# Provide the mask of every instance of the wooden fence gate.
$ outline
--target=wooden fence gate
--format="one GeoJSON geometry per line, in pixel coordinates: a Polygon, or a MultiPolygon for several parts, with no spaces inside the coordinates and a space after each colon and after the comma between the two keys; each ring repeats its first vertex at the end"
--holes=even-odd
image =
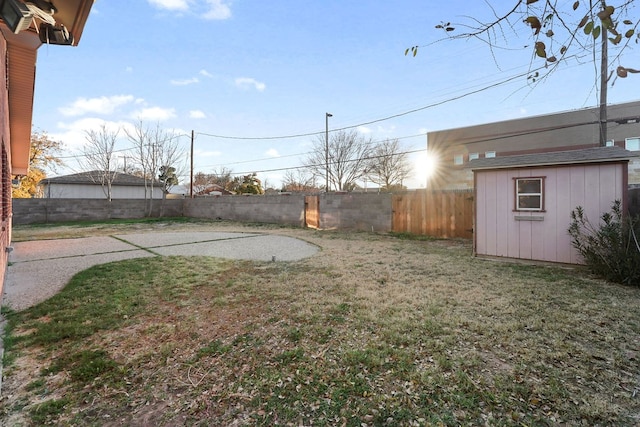
{"type": "Polygon", "coordinates": [[[454,190],[452,191],[417,191],[409,193],[397,194],[392,197],[392,208],[393,212],[392,231],[426,235],[442,238],[473,238],[473,190],[454,190]]]}
{"type": "Polygon", "coordinates": [[[319,228],[320,224],[319,223],[320,218],[319,215],[319,196],[305,196],[305,223],[306,227],[313,228],[319,228]]]}

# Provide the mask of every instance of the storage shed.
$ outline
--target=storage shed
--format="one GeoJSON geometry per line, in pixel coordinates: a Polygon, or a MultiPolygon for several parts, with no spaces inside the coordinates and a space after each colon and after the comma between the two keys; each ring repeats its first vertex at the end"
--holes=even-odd
{"type": "Polygon", "coordinates": [[[571,221],[571,211],[581,205],[592,223],[597,224],[602,214],[610,211],[612,204],[615,200],[621,200],[623,209],[627,208],[628,180],[628,161],[634,154],[619,147],[599,147],[590,149],[477,159],[468,163],[474,174],[475,207],[474,218],[474,253],[478,256],[492,256],[575,264],[582,263],[581,257],[572,246],[570,237],[567,231],[571,221]]]}

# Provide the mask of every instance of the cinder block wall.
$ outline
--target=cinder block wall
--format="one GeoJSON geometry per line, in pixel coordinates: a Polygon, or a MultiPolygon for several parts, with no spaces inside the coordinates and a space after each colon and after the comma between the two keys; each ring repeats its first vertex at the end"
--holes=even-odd
{"type": "Polygon", "coordinates": [[[330,193],[320,195],[320,229],[329,229],[358,230],[364,231],[385,232],[391,231],[392,225],[392,193],[330,193]]]}
{"type": "MultiPolygon", "coordinates": [[[[185,217],[279,224],[301,227],[305,227],[305,202],[304,195],[293,194],[289,195],[257,196],[224,196],[165,200],[163,217],[185,217]]],[[[13,209],[13,223],[17,225],[21,224],[50,223],[55,222],[145,218],[145,200],[120,199],[109,202],[99,199],[52,199],[15,199],[13,209]]],[[[391,230],[392,222],[392,195],[387,193],[331,193],[320,195],[320,228],[325,229],[336,229],[386,232],[391,230]]],[[[154,200],[152,216],[158,217],[161,201],[154,200]]]]}
{"type": "MultiPolygon", "coordinates": [[[[110,202],[102,199],[73,199],[40,198],[36,199],[13,199],[13,225],[77,221],[96,221],[112,219],[129,219],[144,218],[148,201],[137,199],[117,199],[110,202]]],[[[164,200],[163,217],[183,217],[183,200],[164,200]]],[[[159,216],[162,205],[162,200],[154,200],[152,206],[152,216],[159,216]]]]}
{"type": "Polygon", "coordinates": [[[184,199],[184,216],[195,218],[231,220],[235,221],[283,224],[304,227],[305,223],[305,210],[304,195],[271,195],[265,196],[249,195],[247,196],[218,196],[189,199],[184,199]]]}

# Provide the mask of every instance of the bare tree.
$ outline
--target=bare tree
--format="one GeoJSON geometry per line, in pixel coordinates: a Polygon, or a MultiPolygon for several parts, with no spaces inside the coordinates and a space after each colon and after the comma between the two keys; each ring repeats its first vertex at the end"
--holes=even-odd
{"type": "Polygon", "coordinates": [[[291,192],[315,192],[319,190],[316,184],[316,179],[313,175],[302,169],[297,169],[293,170],[287,170],[283,178],[282,187],[282,191],[291,192]]]}
{"type": "Polygon", "coordinates": [[[329,192],[333,187],[338,191],[349,191],[355,187],[355,182],[364,176],[368,158],[371,152],[371,141],[358,134],[356,131],[339,131],[332,134],[328,142],[328,165],[326,161],[327,151],[325,137],[318,137],[315,141],[311,152],[304,163],[311,174],[318,179],[325,178],[327,170],[329,178],[329,192]]]}
{"type": "Polygon", "coordinates": [[[210,174],[206,174],[202,172],[198,172],[194,174],[192,186],[192,193],[195,195],[200,195],[204,193],[209,187],[213,185],[210,174]]]}
{"type": "MultiPolygon", "coordinates": [[[[153,207],[154,189],[157,183],[157,175],[161,173],[160,168],[163,166],[169,166],[175,169],[175,174],[178,176],[184,173],[186,166],[186,157],[184,149],[180,147],[177,135],[162,129],[158,123],[153,129],[141,121],[135,124],[132,130],[124,130],[135,151],[135,159],[140,168],[145,181],[145,199],[149,199],[148,208],[148,215],[151,215],[153,207]]],[[[164,191],[160,187],[159,191],[164,191]]]]}
{"type": "Polygon", "coordinates": [[[232,176],[232,170],[222,166],[220,169],[216,169],[211,173],[198,172],[194,175],[193,184],[193,194],[197,195],[201,195],[211,192],[212,187],[216,186],[228,191],[232,191],[232,182],[234,182],[234,178],[232,176]]]}
{"type": "Polygon", "coordinates": [[[84,158],[86,163],[86,167],[90,172],[90,176],[93,181],[100,184],[107,200],[112,201],[112,184],[117,175],[117,161],[114,161],[113,156],[119,132],[119,130],[110,130],[104,123],[99,130],[91,130],[86,132],[85,138],[87,143],[84,147],[84,158]]]}
{"type": "Polygon", "coordinates": [[[374,147],[367,168],[367,176],[370,180],[384,189],[389,190],[401,187],[403,181],[411,175],[412,169],[406,152],[402,152],[398,139],[392,140],[388,139],[374,147]]]}
{"type": "Polygon", "coordinates": [[[234,181],[233,174],[232,170],[223,166],[219,168],[213,170],[211,177],[212,183],[218,185],[227,190],[231,190],[230,186],[231,186],[234,181]]]}

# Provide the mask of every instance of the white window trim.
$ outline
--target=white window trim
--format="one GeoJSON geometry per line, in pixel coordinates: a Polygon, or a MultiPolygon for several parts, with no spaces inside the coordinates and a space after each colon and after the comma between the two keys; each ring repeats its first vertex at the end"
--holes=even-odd
{"type": "Polygon", "coordinates": [[[454,155],[454,160],[453,158],[454,165],[462,165],[464,162],[464,156],[461,154],[457,155],[454,155]]]}
{"type": "Polygon", "coordinates": [[[634,137],[630,138],[626,138],[625,141],[625,149],[629,150],[630,151],[640,151],[640,137],[634,137]],[[636,142],[637,144],[637,148],[633,149],[628,146],[630,141],[636,142]]]}
{"type": "Polygon", "coordinates": [[[489,151],[485,152],[485,158],[495,158],[496,156],[496,151],[489,151]]]}
{"type": "Polygon", "coordinates": [[[545,177],[521,177],[517,178],[514,178],[515,192],[515,211],[538,212],[544,212],[545,210],[544,200],[545,182],[545,177]],[[540,180],[540,192],[532,193],[518,193],[518,183],[522,180],[540,180]],[[520,207],[520,196],[540,196],[540,207],[534,208],[520,207]]]}
{"type": "Polygon", "coordinates": [[[479,159],[480,156],[479,153],[470,153],[469,156],[469,161],[477,159],[479,159]]]}

